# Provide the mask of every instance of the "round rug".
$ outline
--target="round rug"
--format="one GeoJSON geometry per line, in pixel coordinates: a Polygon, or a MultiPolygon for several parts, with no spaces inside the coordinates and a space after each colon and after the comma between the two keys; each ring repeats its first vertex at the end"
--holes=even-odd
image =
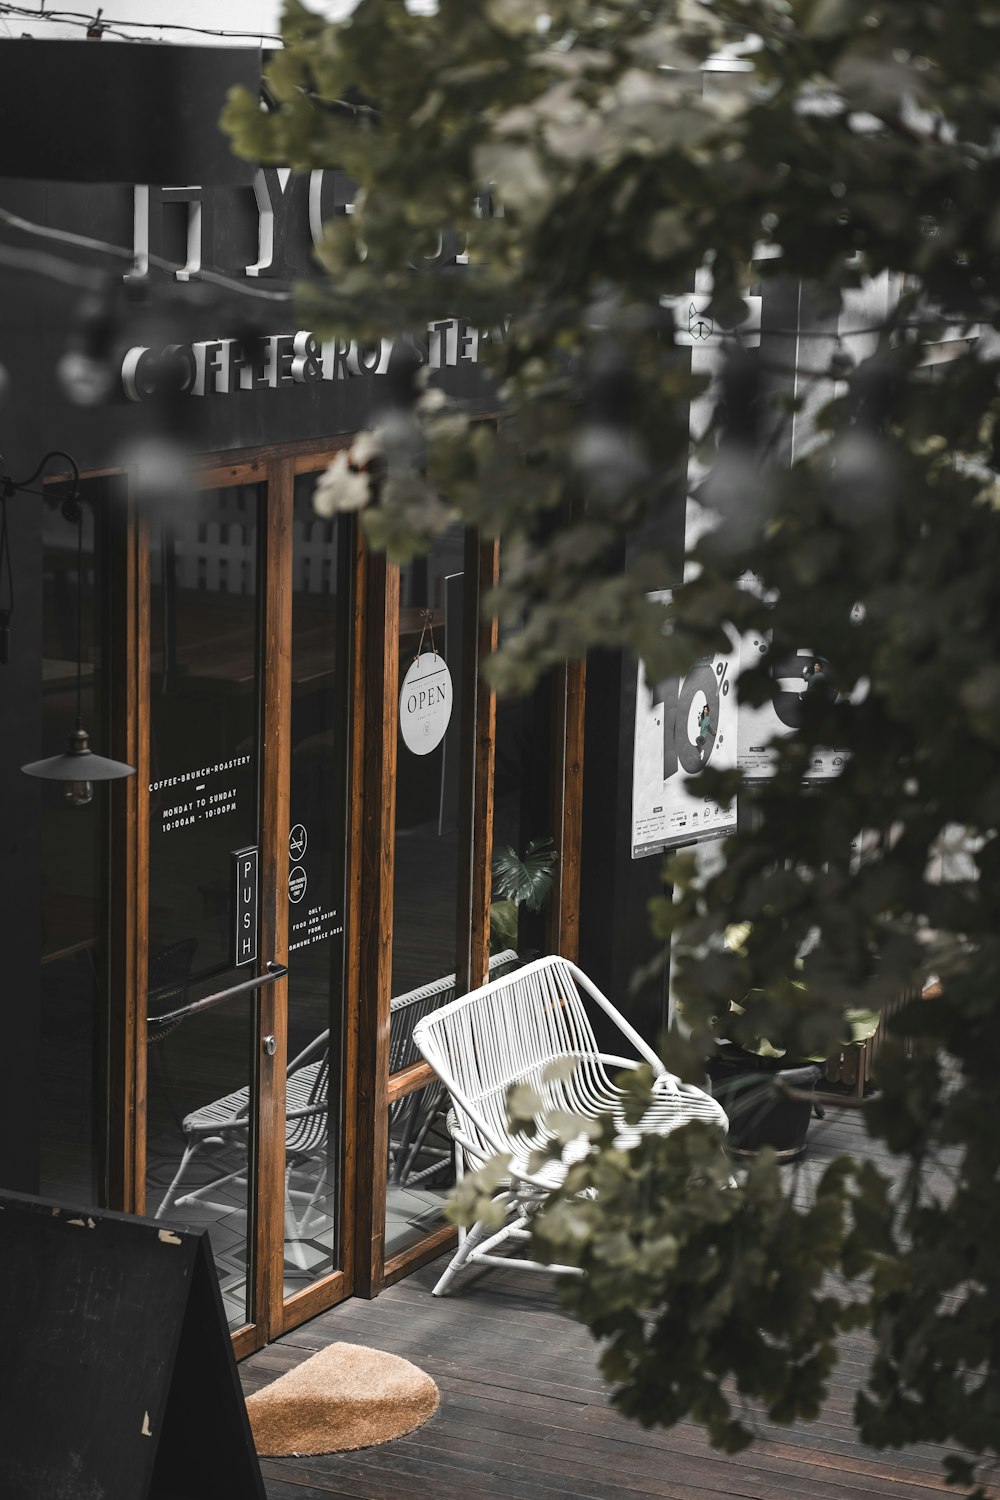
{"type": "Polygon", "coordinates": [[[437,1385],[426,1373],[401,1357],[374,1348],[334,1342],[247,1399],[246,1404],[257,1451],[262,1456],[314,1455],[355,1449],[385,1443],[415,1430],[434,1414],[440,1401],[437,1385]]]}

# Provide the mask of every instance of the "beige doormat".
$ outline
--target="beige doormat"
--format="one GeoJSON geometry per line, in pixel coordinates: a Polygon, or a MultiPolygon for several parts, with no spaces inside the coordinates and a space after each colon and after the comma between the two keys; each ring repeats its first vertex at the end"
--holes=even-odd
{"type": "Polygon", "coordinates": [[[334,1342],[247,1399],[246,1404],[257,1450],[261,1456],[315,1455],[355,1449],[385,1443],[409,1433],[427,1421],[438,1408],[440,1396],[435,1382],[424,1372],[399,1356],[376,1349],[334,1342]]]}

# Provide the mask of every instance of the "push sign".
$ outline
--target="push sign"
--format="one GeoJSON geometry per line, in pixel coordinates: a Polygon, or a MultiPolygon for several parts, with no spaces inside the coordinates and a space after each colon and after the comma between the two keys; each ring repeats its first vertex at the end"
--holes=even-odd
{"type": "Polygon", "coordinates": [[[256,961],[257,955],[258,921],[258,850],[255,846],[232,852],[233,876],[233,897],[232,908],[234,919],[232,964],[238,966],[256,961]]]}
{"type": "Polygon", "coordinates": [[[416,755],[427,755],[441,743],[449,724],[453,706],[453,686],[449,668],[443,657],[432,651],[418,655],[404,677],[400,696],[399,715],[401,736],[408,749],[416,755]]]}

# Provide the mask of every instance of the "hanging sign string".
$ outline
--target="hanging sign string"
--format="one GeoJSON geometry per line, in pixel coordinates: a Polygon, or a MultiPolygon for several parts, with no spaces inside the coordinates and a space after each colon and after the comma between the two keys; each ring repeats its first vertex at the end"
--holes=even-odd
{"type": "Polygon", "coordinates": [[[421,618],[423,623],[416,653],[417,660],[422,653],[425,637],[429,631],[430,639],[430,651],[436,656],[438,655],[435,644],[432,615],[432,610],[425,608],[420,611],[421,618]]]}

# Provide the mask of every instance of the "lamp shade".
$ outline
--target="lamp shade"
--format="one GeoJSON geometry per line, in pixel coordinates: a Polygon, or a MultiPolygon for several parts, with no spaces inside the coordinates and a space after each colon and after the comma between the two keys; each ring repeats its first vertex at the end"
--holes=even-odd
{"type": "Polygon", "coordinates": [[[69,782],[90,782],[109,781],[126,778],[135,774],[135,768],[127,764],[97,755],[90,750],[86,730],[79,728],[70,736],[68,749],[65,753],[24,765],[20,768],[24,773],[39,779],[69,782]]]}
{"type": "Polygon", "coordinates": [[[262,53],[256,48],[28,38],[0,38],[0,176],[71,182],[116,182],[173,186],[251,184],[255,167],[235,157],[218,121],[229,90],[238,83],[259,92],[262,53]]]}

